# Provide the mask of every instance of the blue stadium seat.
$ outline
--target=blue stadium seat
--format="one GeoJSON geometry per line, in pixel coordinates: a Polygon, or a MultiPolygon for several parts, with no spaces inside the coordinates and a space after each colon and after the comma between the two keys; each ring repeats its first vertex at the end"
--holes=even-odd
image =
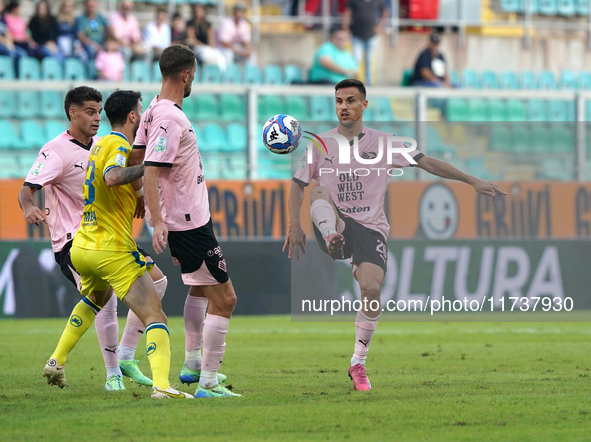
{"type": "Polygon", "coordinates": [[[547,121],[547,114],[546,103],[542,100],[536,99],[532,99],[528,101],[528,120],[533,121],[547,121]]]}
{"type": "Polygon", "coordinates": [[[264,67],[264,84],[274,84],[279,85],[283,84],[282,72],[281,68],[277,65],[269,64],[264,67]]]}
{"type": "Polygon", "coordinates": [[[556,80],[554,74],[550,71],[544,70],[540,72],[539,81],[539,90],[556,90],[557,88],[556,80]]]}
{"type": "Polygon", "coordinates": [[[206,121],[215,120],[219,119],[219,105],[216,96],[209,94],[198,94],[195,99],[196,108],[196,112],[194,114],[194,118],[201,122],[206,121]]]}
{"type": "Polygon", "coordinates": [[[37,149],[41,148],[47,141],[46,136],[41,125],[37,121],[33,120],[26,120],[21,123],[20,129],[23,145],[30,149],[32,148],[37,149]]]}
{"type": "Polygon", "coordinates": [[[499,87],[498,78],[496,72],[487,70],[482,73],[482,78],[481,85],[483,89],[498,89],[499,87]]]}
{"type": "Polygon", "coordinates": [[[557,0],[557,8],[558,14],[564,16],[568,17],[572,16],[576,14],[576,10],[575,1],[573,0],[557,0]]]}
{"type": "Polygon", "coordinates": [[[501,89],[518,90],[519,86],[516,73],[512,71],[505,70],[501,74],[501,78],[500,87],[501,89]]]}
{"type": "Polygon", "coordinates": [[[462,73],[462,87],[465,88],[475,89],[479,89],[479,85],[478,76],[477,72],[471,69],[464,69],[462,73]]]}
{"type": "Polygon", "coordinates": [[[507,100],[507,111],[506,116],[508,121],[512,121],[519,122],[527,121],[527,109],[525,103],[521,100],[507,100]]]}
{"type": "Polygon", "coordinates": [[[258,66],[251,64],[247,64],[244,68],[244,83],[249,84],[261,84],[261,72],[258,66]]]}
{"type": "Polygon", "coordinates": [[[326,97],[319,97],[311,97],[310,102],[310,116],[312,121],[331,121],[333,115],[331,107],[331,102],[330,98],[326,97]]]}
{"type": "Polygon", "coordinates": [[[374,117],[375,121],[394,121],[394,115],[392,110],[391,103],[390,99],[386,97],[377,97],[375,100],[374,113],[374,117]]]}
{"type": "Polygon", "coordinates": [[[222,77],[221,71],[218,65],[208,64],[203,66],[201,74],[201,83],[221,83],[222,77]]]}
{"type": "Polygon", "coordinates": [[[111,126],[107,118],[103,118],[100,123],[99,129],[97,133],[97,136],[102,137],[110,134],[111,130],[111,126]]]}
{"type": "Polygon", "coordinates": [[[7,120],[0,120],[0,132],[2,135],[0,138],[0,149],[23,149],[22,141],[15,128],[13,124],[7,120]]]}
{"type": "Polygon", "coordinates": [[[78,59],[74,58],[69,58],[65,60],[64,71],[64,80],[70,80],[81,81],[86,80],[86,74],[85,67],[82,61],[78,59]]]}
{"type": "Polygon", "coordinates": [[[9,118],[15,116],[16,110],[16,92],[9,90],[0,90],[0,118],[9,118]]]}
{"type": "Polygon", "coordinates": [[[14,80],[15,75],[14,68],[14,62],[10,57],[6,56],[0,56],[0,81],[9,81],[14,80]]]}
{"type": "MultiPolygon", "coordinates": [[[[90,80],[97,80],[98,78],[98,72],[96,68],[95,60],[90,60],[86,62],[87,78],[90,80]]],[[[126,67],[124,72],[127,72],[127,65],[126,67]]]]}
{"type": "MultiPolygon", "coordinates": [[[[530,0],[530,9],[532,13],[533,14],[537,14],[539,11],[539,4],[538,0],[530,0]]],[[[526,0],[519,0],[519,7],[518,12],[523,14],[524,13],[525,13],[526,0]]]]}
{"type": "Polygon", "coordinates": [[[222,127],[222,126],[216,123],[209,123],[204,126],[203,131],[203,144],[207,146],[206,150],[211,151],[221,151],[228,141],[227,138],[226,133],[222,127]]]}
{"type": "Polygon", "coordinates": [[[531,71],[523,71],[521,74],[521,89],[530,90],[534,90],[538,89],[538,85],[536,75],[531,71]]]}
{"type": "Polygon", "coordinates": [[[258,115],[259,121],[266,121],[271,117],[275,115],[280,114],[285,112],[285,108],[284,103],[282,97],[275,95],[266,95],[259,97],[258,110],[258,115]]]}
{"type": "Polygon", "coordinates": [[[241,95],[229,94],[222,94],[220,98],[221,119],[225,121],[236,121],[245,120],[246,116],[245,115],[246,110],[244,100],[241,95]]]}
{"type": "Polygon", "coordinates": [[[48,141],[53,139],[68,129],[69,125],[67,124],[67,120],[48,120],[45,124],[45,134],[48,141]]]}
{"type": "Polygon", "coordinates": [[[539,13],[542,15],[556,15],[557,11],[557,4],[556,0],[539,0],[539,13]]]}
{"type": "Polygon", "coordinates": [[[25,80],[36,81],[40,79],[40,65],[38,60],[30,57],[23,57],[19,59],[19,80],[25,80]]]}
{"type": "Polygon", "coordinates": [[[246,154],[240,155],[233,154],[228,158],[228,162],[229,166],[227,170],[229,170],[225,177],[232,180],[242,180],[246,179],[248,171],[248,164],[246,154]]]}
{"type": "Polygon", "coordinates": [[[575,0],[575,4],[576,10],[578,15],[588,16],[589,12],[589,0],[575,0]]]}
{"type": "Polygon", "coordinates": [[[486,110],[487,111],[486,116],[487,121],[506,121],[507,117],[506,112],[507,112],[507,108],[505,104],[502,100],[494,99],[490,99],[492,100],[488,100],[486,110]]]}
{"type": "Polygon", "coordinates": [[[301,122],[309,120],[308,109],[308,104],[306,98],[299,96],[286,96],[286,110],[287,114],[292,116],[301,122]]]}
{"type": "Polygon", "coordinates": [[[486,121],[486,108],[485,101],[481,99],[468,99],[468,116],[467,121],[486,121]]]}
{"type": "Polygon", "coordinates": [[[152,65],[152,81],[155,82],[161,82],[162,78],[162,77],[158,61],[154,61],[152,65]]]}
{"type": "Polygon", "coordinates": [[[500,7],[503,12],[517,12],[519,8],[519,4],[518,0],[501,0],[500,3],[500,7]]]}
{"type": "Polygon", "coordinates": [[[582,71],[584,72],[579,72],[578,84],[578,88],[582,90],[591,90],[591,73],[582,71]]]}
{"type": "Polygon", "coordinates": [[[63,79],[63,69],[61,63],[56,59],[52,57],[45,57],[41,63],[41,68],[42,76],[43,80],[51,80],[58,81],[63,79]]]}
{"type": "Polygon", "coordinates": [[[226,151],[237,152],[241,151],[246,152],[247,146],[247,133],[246,126],[241,123],[230,123],[227,127],[227,139],[228,141],[223,150],[226,151]]]}
{"type": "Polygon", "coordinates": [[[19,165],[18,160],[16,155],[3,152],[2,155],[3,157],[0,163],[0,179],[21,178],[23,177],[19,170],[19,165]]]}
{"type": "Polygon", "coordinates": [[[467,105],[465,100],[459,99],[447,99],[446,102],[445,113],[448,121],[467,121],[468,117],[468,110],[467,105]]]}
{"type": "Polygon", "coordinates": [[[287,65],[284,69],[284,78],[285,84],[302,83],[303,81],[303,75],[302,71],[300,67],[295,65],[287,65]]]}
{"type": "Polygon", "coordinates": [[[566,102],[559,100],[550,100],[547,102],[548,116],[548,121],[567,121],[567,111],[566,102]]]}
{"type": "Polygon", "coordinates": [[[130,81],[134,82],[149,83],[151,82],[151,74],[149,65],[142,60],[136,60],[131,63],[130,81]]]}
{"type": "Polygon", "coordinates": [[[38,117],[40,109],[39,106],[39,99],[37,91],[31,91],[23,90],[18,93],[16,113],[17,117],[22,119],[38,117]]]}
{"type": "Polygon", "coordinates": [[[56,118],[65,117],[64,112],[64,108],[63,104],[64,100],[64,94],[56,91],[40,91],[41,100],[41,104],[39,110],[41,117],[48,119],[56,118]]]}
{"type": "Polygon", "coordinates": [[[451,156],[455,155],[456,151],[455,147],[446,145],[441,138],[441,136],[437,129],[431,125],[426,125],[426,142],[428,151],[430,155],[433,154],[439,157],[445,156],[447,160],[451,156]]]}
{"type": "Polygon", "coordinates": [[[242,69],[240,65],[236,64],[230,64],[226,69],[224,76],[224,82],[234,84],[242,84],[242,69]]]}
{"type": "Polygon", "coordinates": [[[560,89],[567,90],[575,90],[577,87],[576,77],[574,72],[570,70],[563,70],[561,71],[560,82],[560,89]]]}

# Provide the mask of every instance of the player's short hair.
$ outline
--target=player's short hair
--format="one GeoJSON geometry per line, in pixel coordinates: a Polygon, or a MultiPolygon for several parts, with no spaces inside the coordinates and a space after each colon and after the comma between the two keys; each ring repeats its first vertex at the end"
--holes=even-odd
{"type": "Polygon", "coordinates": [[[168,78],[176,76],[184,71],[192,68],[196,62],[196,57],[194,51],[185,45],[176,44],[168,47],[160,54],[159,65],[161,72],[163,78],[168,78]]]}
{"type": "Polygon", "coordinates": [[[79,86],[67,92],[64,103],[64,107],[67,118],[70,120],[69,109],[74,105],[79,107],[83,106],[85,101],[102,102],[103,98],[101,92],[93,88],[86,86],[79,86]]]}
{"type": "Polygon", "coordinates": [[[111,126],[123,126],[125,123],[130,112],[138,110],[138,102],[142,100],[141,92],[139,92],[128,90],[116,90],[109,96],[104,105],[104,109],[111,126]]]}
{"type": "Polygon", "coordinates": [[[356,87],[362,95],[363,99],[367,98],[366,97],[366,89],[363,83],[363,82],[360,81],[356,79],[346,79],[341,81],[335,85],[335,92],[342,88],[356,87]]]}

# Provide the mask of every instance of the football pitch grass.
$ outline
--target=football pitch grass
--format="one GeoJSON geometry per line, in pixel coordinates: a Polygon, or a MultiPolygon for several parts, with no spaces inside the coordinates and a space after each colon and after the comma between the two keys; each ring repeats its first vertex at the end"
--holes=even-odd
{"type": "MultiPolygon", "coordinates": [[[[67,441],[211,440],[447,440],[451,441],[470,440],[591,440],[591,328],[585,323],[379,323],[366,366],[373,388],[372,392],[354,392],[347,371],[355,336],[352,323],[294,323],[288,316],[234,317],[227,338],[227,352],[222,368],[235,392],[243,393],[243,398],[159,401],[150,399],[148,389],[126,381],[127,392],[104,392],[105,371],[93,326],[72,353],[66,366],[68,385],[64,390],[48,386],[42,376],[42,368],[58,340],[66,319],[0,320],[0,365],[2,372],[0,398],[0,440],[67,441]]],[[[176,382],[184,358],[183,318],[169,318],[172,343],[171,382],[176,382]]],[[[150,374],[143,338],[137,353],[145,373],[150,374]]],[[[181,389],[194,393],[196,384],[181,389]]]]}

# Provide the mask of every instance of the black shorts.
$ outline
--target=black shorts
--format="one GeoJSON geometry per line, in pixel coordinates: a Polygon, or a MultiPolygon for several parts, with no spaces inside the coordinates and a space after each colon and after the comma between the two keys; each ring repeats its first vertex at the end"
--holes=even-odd
{"type": "MultiPolygon", "coordinates": [[[[344,215],[337,209],[340,217],[345,222],[345,228],[342,234],[345,238],[344,251],[343,249],[345,259],[351,258],[352,263],[358,265],[364,262],[368,262],[376,265],[382,268],[385,274],[387,270],[387,259],[388,253],[386,241],[381,233],[366,227],[351,218],[344,215]]],[[[323,252],[328,253],[325,240],[322,238],[322,234],[314,224],[314,232],[318,243],[323,252]]]]}
{"type": "MultiPolygon", "coordinates": [[[[168,241],[171,251],[171,255],[179,261],[181,268],[181,273],[185,275],[193,274],[199,270],[205,262],[206,269],[212,277],[211,282],[224,283],[229,279],[226,262],[213,230],[213,225],[211,217],[207,224],[195,229],[184,231],[169,231],[168,236],[168,241]]],[[[183,277],[186,284],[191,279],[183,277]]],[[[197,283],[194,285],[209,285],[204,283],[202,284],[197,283]]]]}

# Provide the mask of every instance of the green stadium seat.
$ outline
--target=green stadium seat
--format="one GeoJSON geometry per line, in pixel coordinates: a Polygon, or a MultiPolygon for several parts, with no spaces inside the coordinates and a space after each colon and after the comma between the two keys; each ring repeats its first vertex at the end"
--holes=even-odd
{"type": "Polygon", "coordinates": [[[489,147],[491,151],[502,152],[509,152],[511,149],[511,133],[506,125],[494,124],[490,126],[490,132],[489,147]]]}
{"type": "Polygon", "coordinates": [[[500,0],[500,7],[503,12],[517,12],[519,8],[519,4],[518,0],[500,0]]]}
{"type": "Polygon", "coordinates": [[[577,89],[577,84],[576,77],[574,72],[570,70],[562,70],[560,78],[560,89],[567,90],[573,90],[577,89]]]}
{"type": "Polygon", "coordinates": [[[63,104],[64,100],[64,94],[56,91],[46,90],[48,91],[41,91],[40,94],[41,102],[39,112],[41,117],[48,119],[63,117],[65,117],[64,112],[64,108],[63,104]]]}
{"type": "Polygon", "coordinates": [[[18,159],[16,155],[3,152],[2,155],[2,161],[0,161],[0,179],[22,178],[19,169],[19,164],[18,159]]]}
{"type": "Polygon", "coordinates": [[[244,78],[243,82],[247,84],[261,84],[261,72],[259,67],[253,64],[247,64],[244,68],[244,78]]]}
{"type": "Polygon", "coordinates": [[[375,121],[393,121],[395,120],[391,105],[390,99],[386,97],[378,97],[373,101],[375,102],[374,111],[374,117],[375,121]]]}
{"type": "Polygon", "coordinates": [[[524,153],[530,151],[532,136],[531,131],[523,124],[515,124],[513,128],[511,135],[511,140],[510,145],[511,147],[510,152],[519,153],[524,153]]]}
{"type": "Polygon", "coordinates": [[[575,153],[575,142],[574,125],[568,125],[553,124],[551,127],[551,132],[550,136],[551,142],[551,153],[575,153]]]}
{"type": "Polygon", "coordinates": [[[426,125],[426,139],[427,149],[428,153],[438,157],[446,157],[447,160],[450,156],[455,156],[456,151],[455,147],[446,145],[441,138],[439,133],[436,128],[431,125],[426,125]]]}
{"type": "Polygon", "coordinates": [[[201,83],[222,83],[222,74],[220,69],[218,65],[209,64],[202,66],[201,75],[201,83]]]}
{"type": "Polygon", "coordinates": [[[558,100],[547,100],[548,117],[548,121],[568,121],[567,114],[567,109],[566,102],[558,100]]]}
{"type": "Polygon", "coordinates": [[[320,97],[316,96],[310,98],[310,119],[313,121],[332,121],[334,113],[332,104],[332,100],[328,97],[320,97]]]}
{"type": "Polygon", "coordinates": [[[567,115],[566,121],[575,121],[575,102],[571,101],[566,101],[565,103],[566,107],[567,115]]]}
{"type": "Polygon", "coordinates": [[[448,99],[446,102],[446,106],[445,110],[447,121],[468,121],[468,109],[465,100],[459,99],[448,99]]]}
{"type": "Polygon", "coordinates": [[[110,134],[111,132],[111,126],[107,118],[103,118],[100,123],[99,129],[97,133],[97,136],[102,137],[110,134]]]}
{"type": "Polygon", "coordinates": [[[223,78],[225,83],[238,84],[242,84],[242,69],[240,65],[236,64],[230,64],[226,69],[225,74],[224,72],[223,78]]]}
{"type": "MultiPolygon", "coordinates": [[[[90,80],[97,80],[98,78],[98,72],[96,68],[95,60],[90,60],[86,62],[86,66],[87,78],[90,80]]],[[[127,72],[127,65],[126,67],[124,72],[127,72]]]]}
{"type": "Polygon", "coordinates": [[[33,120],[26,120],[21,123],[20,129],[23,145],[30,149],[39,149],[47,142],[46,135],[43,130],[41,126],[37,121],[33,120]]]}
{"type": "Polygon", "coordinates": [[[556,0],[538,0],[539,2],[539,13],[542,15],[546,15],[550,16],[558,14],[557,13],[557,4],[556,0]]]}
{"type": "Polygon", "coordinates": [[[534,153],[546,153],[550,151],[551,137],[547,125],[543,124],[533,124],[532,127],[532,140],[531,151],[534,153]]]}
{"type": "Polygon", "coordinates": [[[589,15],[589,0],[575,0],[575,4],[576,10],[578,15],[587,16],[589,15]]]}
{"type": "Polygon", "coordinates": [[[193,120],[196,119],[197,111],[196,94],[193,94],[183,100],[183,105],[182,107],[183,111],[189,120],[193,120]]]}
{"type": "Polygon", "coordinates": [[[528,120],[533,121],[547,121],[547,114],[546,103],[542,100],[536,99],[528,100],[528,120]]]}
{"type": "Polygon", "coordinates": [[[591,90],[591,73],[587,72],[581,72],[579,73],[578,82],[578,88],[581,90],[591,90]]]}
{"type": "Polygon", "coordinates": [[[14,67],[14,62],[10,57],[6,56],[0,56],[0,81],[10,81],[14,80],[15,76],[14,67]]]}
{"type": "Polygon", "coordinates": [[[34,91],[21,90],[18,94],[17,102],[16,115],[17,117],[23,119],[38,117],[40,109],[38,92],[34,91]]]}
{"type": "Polygon", "coordinates": [[[130,81],[134,82],[149,83],[151,82],[151,72],[149,65],[142,60],[136,60],[131,62],[130,81]]]}
{"type": "Polygon", "coordinates": [[[275,115],[280,114],[285,112],[285,108],[283,98],[275,95],[265,95],[263,96],[259,96],[258,111],[258,115],[259,121],[265,121],[275,115]]]}
{"type": "Polygon", "coordinates": [[[540,72],[539,85],[539,90],[556,90],[557,88],[556,80],[554,74],[550,71],[544,70],[540,72]]]}
{"type": "Polygon", "coordinates": [[[576,10],[575,1],[573,0],[557,0],[557,7],[558,15],[569,17],[573,16],[576,14],[576,10]]]}
{"type": "Polygon", "coordinates": [[[0,90],[0,118],[9,118],[15,116],[16,112],[16,95],[15,91],[7,90],[0,90]]]}
{"type": "Polygon", "coordinates": [[[501,73],[500,86],[501,89],[516,90],[520,89],[518,84],[517,75],[512,71],[505,70],[501,73]]]}
{"type": "Polygon", "coordinates": [[[19,60],[19,79],[21,80],[36,81],[40,80],[40,65],[38,60],[30,57],[21,57],[19,60]]]}
{"type": "Polygon", "coordinates": [[[477,72],[471,69],[464,69],[462,73],[462,87],[465,88],[475,89],[479,89],[479,81],[477,72]]]}
{"type": "Polygon", "coordinates": [[[269,64],[264,67],[264,84],[272,84],[279,85],[283,84],[283,77],[281,68],[277,65],[269,64]]]}
{"type": "Polygon", "coordinates": [[[372,102],[369,102],[367,107],[363,113],[363,121],[366,122],[374,122],[376,121],[374,115],[374,107],[372,102]]]}
{"type": "Polygon", "coordinates": [[[296,84],[303,83],[304,80],[302,71],[300,67],[295,65],[287,65],[284,69],[284,80],[285,84],[296,84]]]}
{"type": "Polygon", "coordinates": [[[574,178],[574,169],[572,163],[565,161],[557,161],[553,159],[542,159],[540,169],[541,175],[538,177],[545,180],[572,181],[574,178]]]}
{"type": "Polygon", "coordinates": [[[246,118],[246,111],[244,99],[241,95],[229,94],[224,94],[220,96],[221,119],[225,121],[244,121],[246,118]]]}
{"type": "Polygon", "coordinates": [[[87,79],[85,67],[82,61],[78,59],[74,58],[69,58],[65,60],[64,71],[64,80],[82,81],[87,79]]]}
{"type": "Polygon", "coordinates": [[[237,152],[246,152],[247,148],[247,132],[245,124],[239,123],[230,123],[227,127],[227,143],[222,150],[224,151],[237,152]]]}
{"type": "Polygon", "coordinates": [[[468,110],[468,117],[467,121],[486,121],[486,105],[484,100],[480,99],[469,99],[467,104],[468,110]]]}
{"type": "Polygon", "coordinates": [[[508,121],[527,121],[527,108],[523,100],[507,100],[507,112],[506,116],[508,121]]]}
{"type": "Polygon", "coordinates": [[[220,124],[216,123],[209,123],[204,126],[203,131],[203,144],[208,148],[205,150],[212,151],[221,151],[228,142],[227,138],[226,133],[220,124]]]}
{"type": "Polygon", "coordinates": [[[199,94],[196,98],[196,111],[194,115],[194,118],[201,122],[208,121],[219,120],[219,104],[217,99],[215,95],[209,94],[199,94]]]}
{"type": "Polygon", "coordinates": [[[22,141],[15,127],[12,123],[7,120],[0,120],[0,133],[3,135],[0,138],[0,149],[23,149],[22,141]]]}
{"type": "Polygon", "coordinates": [[[162,78],[162,77],[158,61],[154,61],[152,64],[152,81],[157,83],[161,82],[162,78]]]}
{"type": "MultiPolygon", "coordinates": [[[[538,0],[530,0],[530,9],[532,13],[533,14],[537,14],[539,11],[539,4],[538,0]]],[[[518,12],[523,14],[524,13],[525,13],[526,0],[519,0],[519,7],[518,12]]]]}
{"type": "Polygon", "coordinates": [[[63,71],[62,64],[56,59],[52,57],[45,57],[41,63],[41,71],[43,80],[48,80],[59,81],[63,79],[63,71]]]}
{"type": "Polygon", "coordinates": [[[309,119],[308,110],[308,104],[305,98],[300,96],[287,96],[286,99],[286,110],[287,114],[292,116],[299,121],[306,121],[309,119]]]}
{"type": "Polygon", "coordinates": [[[243,180],[247,178],[248,168],[248,164],[246,154],[242,155],[231,155],[228,159],[228,172],[225,177],[232,180],[243,180]]]}
{"type": "Polygon", "coordinates": [[[499,84],[498,79],[496,72],[492,71],[484,71],[482,74],[482,82],[481,80],[482,89],[497,89],[499,88],[499,84]]]}
{"type": "Polygon", "coordinates": [[[407,87],[411,86],[411,82],[412,78],[414,72],[413,69],[408,68],[403,71],[403,75],[402,77],[400,86],[403,87],[407,87]]]}
{"type": "Polygon", "coordinates": [[[47,120],[45,124],[45,132],[47,141],[53,139],[68,129],[69,125],[67,124],[67,120],[47,120]]]}
{"type": "Polygon", "coordinates": [[[507,121],[507,107],[504,101],[496,99],[492,99],[487,101],[486,112],[486,117],[487,121],[507,121]]]}
{"type": "Polygon", "coordinates": [[[536,75],[531,71],[523,71],[521,74],[521,89],[530,90],[534,90],[538,89],[538,85],[536,75]]]}

